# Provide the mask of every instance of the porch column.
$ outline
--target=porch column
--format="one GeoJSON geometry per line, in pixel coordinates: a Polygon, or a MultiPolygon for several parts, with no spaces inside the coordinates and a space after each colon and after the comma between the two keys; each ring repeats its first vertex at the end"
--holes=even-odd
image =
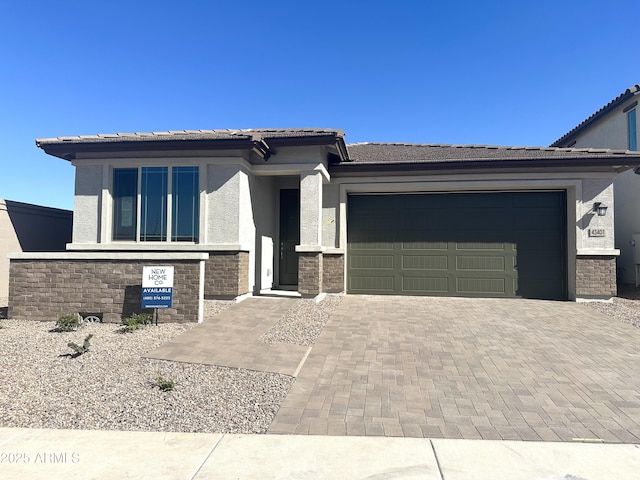
{"type": "Polygon", "coordinates": [[[298,291],[303,295],[311,296],[320,294],[322,290],[323,255],[322,238],[322,197],[323,173],[321,169],[301,173],[300,188],[300,245],[296,246],[296,250],[299,254],[298,267],[298,291]]]}

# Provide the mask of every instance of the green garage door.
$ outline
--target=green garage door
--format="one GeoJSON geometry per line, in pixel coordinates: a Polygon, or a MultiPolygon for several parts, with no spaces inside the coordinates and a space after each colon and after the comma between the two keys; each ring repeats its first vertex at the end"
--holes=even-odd
{"type": "Polygon", "coordinates": [[[410,194],[394,195],[350,195],[348,201],[347,289],[349,293],[481,297],[514,297],[548,299],[567,299],[566,246],[566,196],[564,192],[502,192],[495,193],[410,194]]]}

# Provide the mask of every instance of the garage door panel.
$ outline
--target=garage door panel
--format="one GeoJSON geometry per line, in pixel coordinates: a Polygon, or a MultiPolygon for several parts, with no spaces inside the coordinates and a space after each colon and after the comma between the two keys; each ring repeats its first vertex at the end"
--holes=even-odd
{"type": "Polygon", "coordinates": [[[453,223],[450,214],[450,209],[441,209],[428,211],[423,210],[410,209],[407,211],[400,212],[400,227],[402,233],[411,232],[420,232],[444,230],[449,230],[453,223]]]}
{"type": "Polygon", "coordinates": [[[448,250],[448,242],[401,242],[401,246],[403,250],[448,250]]]}
{"type": "Polygon", "coordinates": [[[539,252],[533,252],[533,255],[522,255],[516,260],[517,268],[521,275],[526,275],[527,277],[550,278],[554,277],[548,273],[557,271],[557,265],[562,262],[562,258],[556,254],[538,255],[539,252]]]}
{"type": "Polygon", "coordinates": [[[456,250],[483,250],[504,251],[506,250],[506,246],[504,242],[456,242],[456,250]]]}
{"type": "Polygon", "coordinates": [[[556,209],[564,204],[562,192],[548,192],[544,193],[538,192],[517,192],[517,195],[512,196],[510,202],[513,208],[517,210],[523,208],[532,208],[536,209],[541,208],[545,208],[556,209]],[[551,193],[550,195],[546,193],[551,193]],[[556,193],[559,195],[554,195],[556,193]]]}
{"type": "Polygon", "coordinates": [[[425,294],[420,292],[427,292],[430,294],[445,294],[449,292],[449,279],[446,277],[402,277],[402,291],[413,295],[422,294],[425,294]]]}
{"type": "Polygon", "coordinates": [[[516,235],[513,246],[513,248],[519,251],[536,252],[541,252],[542,255],[545,252],[556,252],[563,248],[563,237],[556,235],[537,236],[527,235],[516,235]]]}
{"type": "Polygon", "coordinates": [[[367,241],[363,242],[353,242],[350,246],[351,250],[357,251],[364,252],[371,250],[382,251],[393,251],[395,245],[391,242],[374,242],[367,241]]]}
{"type": "Polygon", "coordinates": [[[472,278],[458,277],[456,280],[456,292],[475,296],[481,295],[480,296],[500,294],[506,294],[506,279],[502,278],[472,278]]]}
{"type": "Polygon", "coordinates": [[[371,293],[543,298],[565,299],[567,287],[566,256],[566,204],[564,192],[485,192],[478,193],[371,195],[349,197],[347,226],[348,288],[351,293],[371,293]]]}
{"type": "Polygon", "coordinates": [[[557,292],[563,288],[563,283],[558,279],[553,278],[551,279],[548,278],[544,279],[529,279],[525,282],[520,282],[515,278],[515,292],[518,297],[527,298],[532,298],[552,300],[557,300],[558,296],[557,292]]]}
{"type": "Polygon", "coordinates": [[[496,271],[505,272],[505,257],[489,256],[456,256],[456,270],[459,271],[473,270],[486,271],[496,271]]]}
{"type": "Polygon", "coordinates": [[[352,269],[386,270],[394,270],[394,255],[358,255],[350,258],[349,262],[352,269]]]}
{"type": "Polygon", "coordinates": [[[361,232],[378,233],[382,235],[389,235],[389,225],[393,228],[399,228],[399,223],[395,215],[389,214],[382,214],[373,210],[365,214],[361,214],[349,219],[353,224],[353,232],[361,232]]]}
{"type": "Polygon", "coordinates": [[[465,218],[464,228],[468,231],[475,230],[486,231],[488,225],[499,227],[504,222],[505,212],[502,208],[500,209],[481,210],[473,209],[462,209],[458,211],[452,212],[457,218],[465,218]]]}
{"type": "Polygon", "coordinates": [[[556,210],[547,209],[543,210],[537,210],[527,209],[522,211],[522,214],[515,217],[513,225],[515,232],[528,232],[555,231],[564,225],[564,216],[556,210]]]}
{"type": "Polygon", "coordinates": [[[402,255],[402,270],[448,270],[448,256],[444,255],[402,255]]]}
{"type": "Polygon", "coordinates": [[[391,293],[395,293],[394,282],[394,276],[352,276],[349,282],[348,291],[353,292],[391,293]]]}

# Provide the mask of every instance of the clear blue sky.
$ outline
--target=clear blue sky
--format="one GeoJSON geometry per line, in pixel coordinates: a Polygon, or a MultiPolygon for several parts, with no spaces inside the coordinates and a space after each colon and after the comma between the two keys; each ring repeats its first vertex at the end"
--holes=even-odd
{"type": "Polygon", "coordinates": [[[0,198],[72,209],[74,169],[67,162],[44,154],[34,143],[35,138],[85,134],[189,129],[318,127],[343,129],[348,143],[364,141],[512,145],[548,145],[640,79],[637,20],[640,12],[639,0],[542,0],[530,2],[510,0],[282,1],[149,0],[69,1],[0,0],[0,198]]]}

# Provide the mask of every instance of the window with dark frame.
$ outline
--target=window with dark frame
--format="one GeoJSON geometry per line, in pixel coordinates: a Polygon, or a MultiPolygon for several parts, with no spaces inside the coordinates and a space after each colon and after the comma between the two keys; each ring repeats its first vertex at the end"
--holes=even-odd
{"type": "Polygon", "coordinates": [[[116,168],[113,172],[113,241],[164,242],[169,238],[173,242],[197,242],[199,237],[199,168],[194,166],[169,167],[116,168]],[[140,199],[140,211],[138,219],[138,191],[140,199]]]}
{"type": "Polygon", "coordinates": [[[633,150],[633,151],[637,150],[637,132],[636,113],[636,109],[633,109],[627,112],[628,136],[628,150],[633,150]]]}

